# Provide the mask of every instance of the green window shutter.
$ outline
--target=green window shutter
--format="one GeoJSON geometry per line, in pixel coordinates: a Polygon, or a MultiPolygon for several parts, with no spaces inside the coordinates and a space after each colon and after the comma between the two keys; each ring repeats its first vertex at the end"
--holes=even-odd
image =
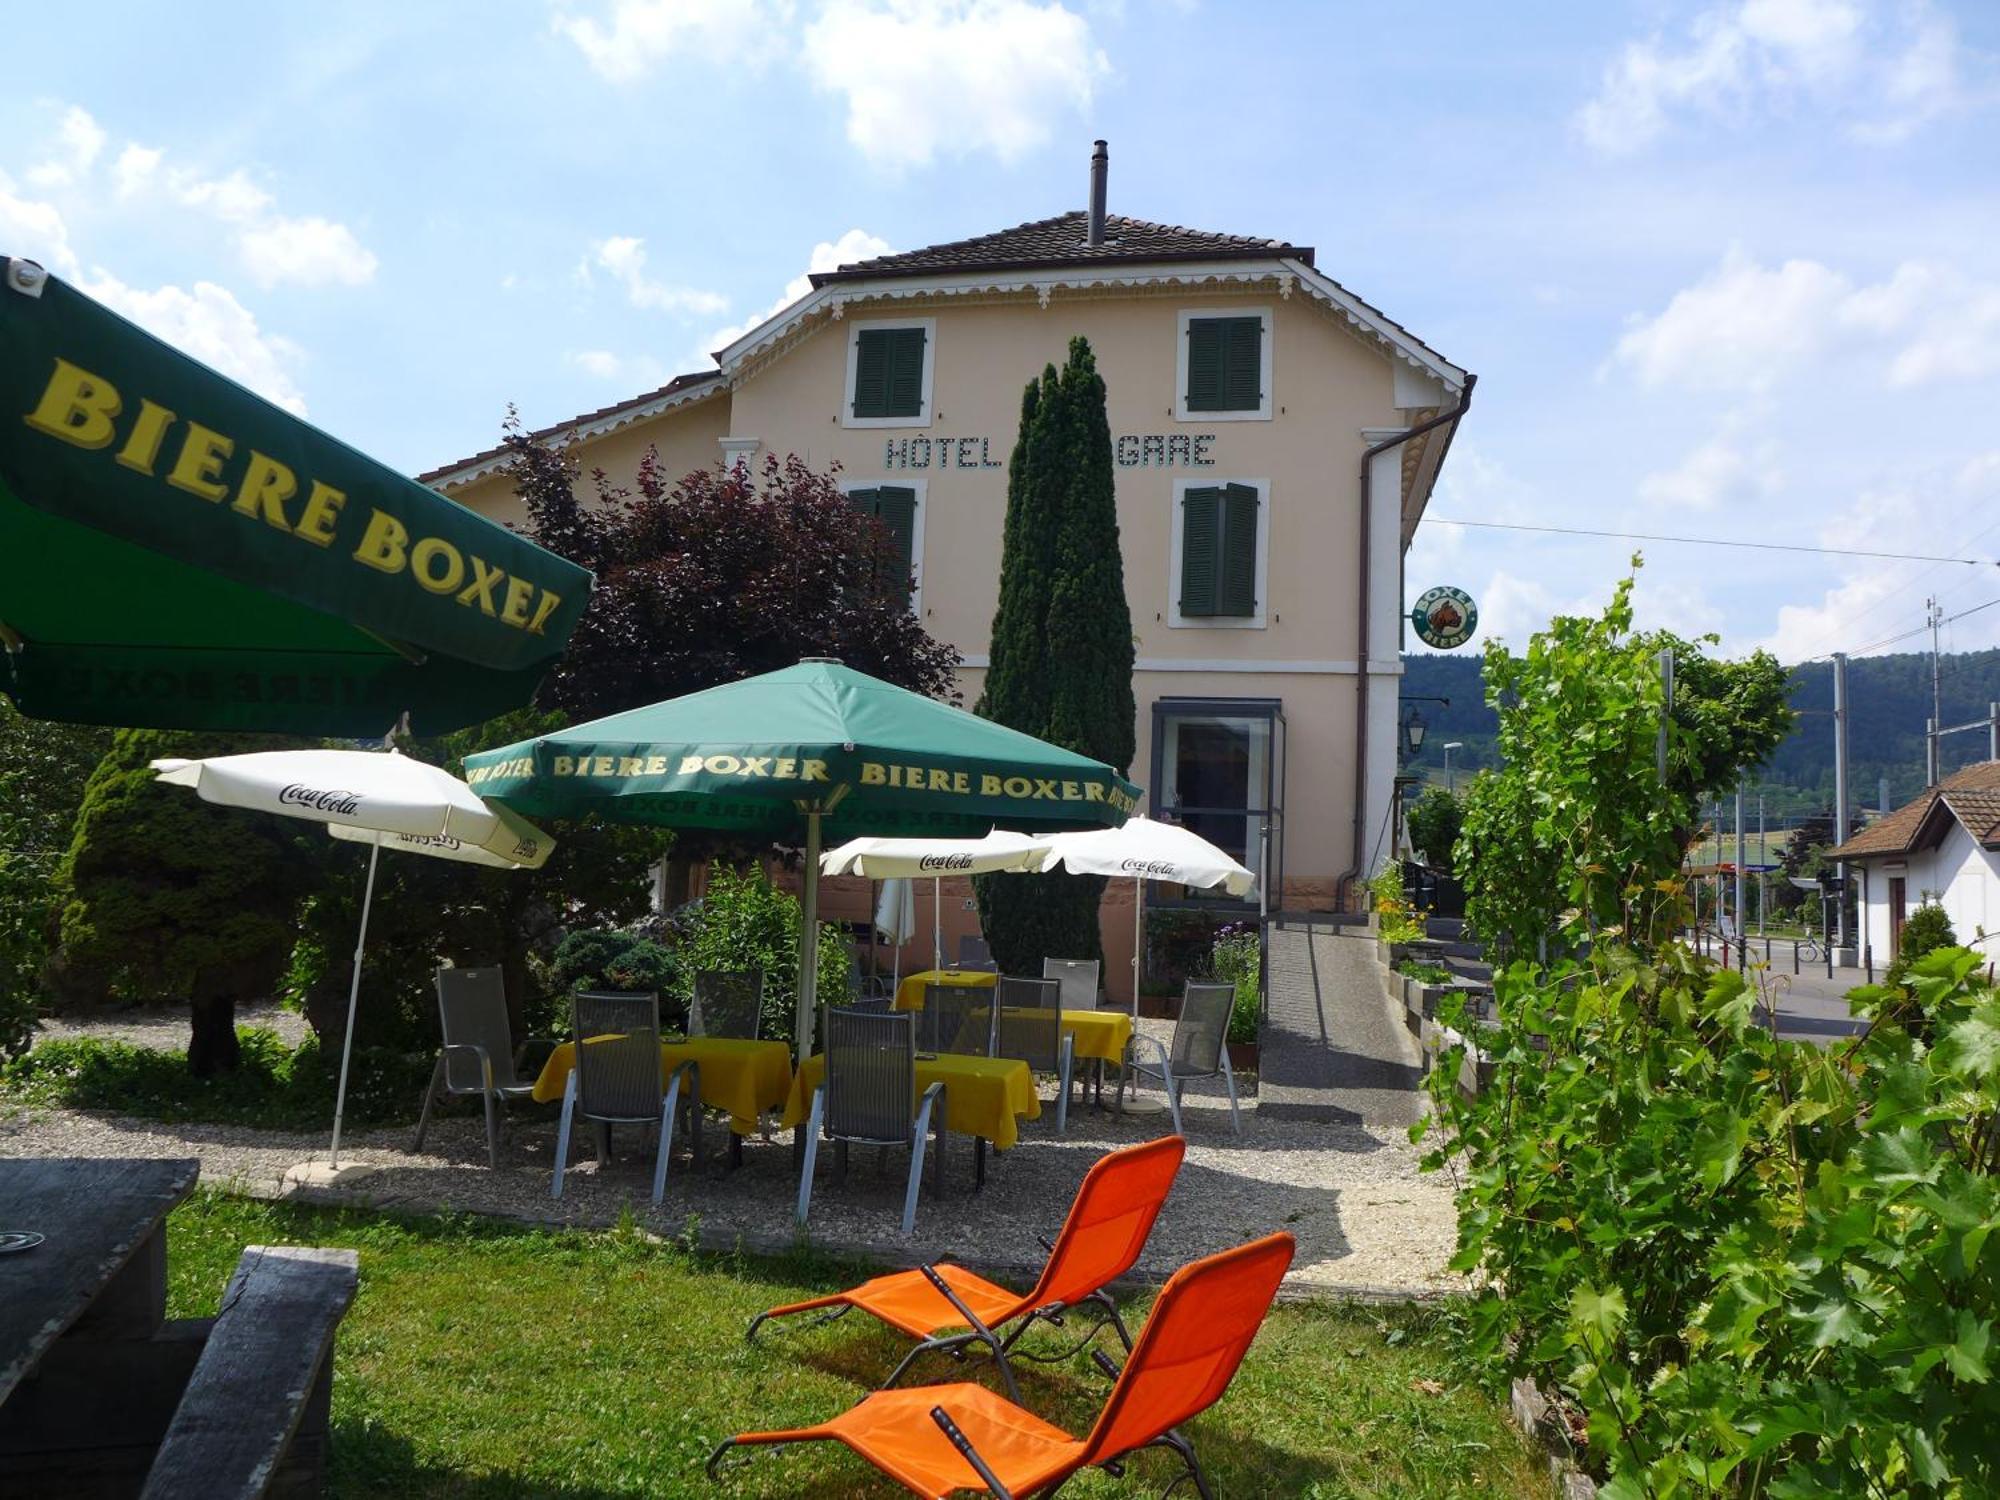
{"type": "Polygon", "coordinates": [[[852,413],[856,417],[879,417],[888,415],[890,352],[882,330],[862,330],[857,333],[852,413]]]}
{"type": "Polygon", "coordinates": [[[1184,405],[1189,412],[1258,410],[1263,402],[1262,379],[1262,320],[1260,316],[1194,318],[1188,319],[1188,379],[1184,405]]]}
{"type": "Polygon", "coordinates": [[[1226,409],[1223,405],[1223,374],[1224,340],[1218,319],[1196,318],[1187,322],[1187,387],[1184,404],[1188,411],[1212,411],[1226,409]]]}
{"type": "Polygon", "coordinates": [[[1225,352],[1223,386],[1224,409],[1257,411],[1263,400],[1261,348],[1263,333],[1261,317],[1240,317],[1224,320],[1223,340],[1225,352]]]}
{"type": "Polygon", "coordinates": [[[1253,487],[1231,483],[1223,489],[1220,509],[1221,561],[1217,570],[1216,615],[1244,618],[1253,617],[1257,612],[1256,581],[1259,496],[1253,487]]]}
{"type": "Polygon", "coordinates": [[[852,414],[859,418],[917,417],[921,415],[926,332],[920,327],[859,330],[856,335],[855,375],[852,414]]]}
{"type": "Polygon", "coordinates": [[[1183,492],[1179,614],[1195,619],[1217,614],[1219,569],[1222,537],[1221,518],[1224,490],[1212,487],[1190,488],[1183,492]]]}
{"type": "Polygon", "coordinates": [[[891,557],[884,563],[885,571],[893,569],[896,577],[907,592],[910,585],[914,568],[914,538],[917,500],[914,489],[900,486],[882,486],[877,489],[875,515],[881,520],[891,539],[891,557]]]}

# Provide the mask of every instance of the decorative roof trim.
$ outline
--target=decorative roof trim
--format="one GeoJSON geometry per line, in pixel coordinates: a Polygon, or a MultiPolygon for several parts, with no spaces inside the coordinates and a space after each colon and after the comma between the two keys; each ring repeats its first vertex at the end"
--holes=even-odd
{"type": "MultiPolygon", "coordinates": [[[[530,436],[539,442],[557,438],[596,438],[679,407],[691,405],[728,390],[729,383],[718,370],[677,388],[670,388],[642,399],[616,405],[538,430],[530,436]]],[[[470,483],[502,470],[507,462],[508,448],[502,444],[454,465],[418,476],[418,480],[441,492],[470,483]]]]}
{"type": "Polygon", "coordinates": [[[811,291],[714,355],[724,374],[733,377],[746,361],[769,348],[824,311],[839,320],[849,303],[943,298],[1001,293],[1034,293],[1045,305],[1053,289],[1084,291],[1109,287],[1278,283],[1282,295],[1289,297],[1295,287],[1339,313],[1354,328],[1393,354],[1456,391],[1463,388],[1468,373],[1438,354],[1381,313],[1299,259],[1225,259],[1114,264],[890,276],[830,282],[811,291]]]}

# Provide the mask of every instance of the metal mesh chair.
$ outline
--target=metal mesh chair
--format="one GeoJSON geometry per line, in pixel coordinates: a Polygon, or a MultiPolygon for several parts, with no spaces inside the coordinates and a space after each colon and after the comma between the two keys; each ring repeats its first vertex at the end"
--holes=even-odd
{"type": "Polygon", "coordinates": [[[912,1153],[902,1219],[902,1232],[912,1233],[928,1135],[935,1120],[938,1142],[933,1172],[933,1195],[941,1195],[944,1123],[944,1083],[932,1083],[918,1100],[915,1073],[916,1018],[908,1012],[885,1014],[848,1008],[832,1008],[826,1013],[824,1081],[815,1089],[808,1118],[796,1213],[801,1230],[807,1221],[820,1138],[835,1142],[839,1170],[844,1177],[849,1145],[907,1146],[912,1153]]]}
{"type": "Polygon", "coordinates": [[[763,982],[762,969],[737,971],[701,971],[696,973],[689,1015],[689,1035],[756,1040],[760,1030],[763,982]]]}
{"type": "Polygon", "coordinates": [[[918,1049],[924,1052],[992,1056],[994,1040],[994,1003],[992,991],[982,986],[975,987],[932,984],[925,986],[925,1004],[918,1021],[918,1049]]]}
{"type": "MultiPolygon", "coordinates": [[[[1234,1132],[1242,1135],[1238,1100],[1226,1046],[1226,1034],[1236,992],[1233,984],[1188,982],[1170,1046],[1161,1043],[1157,1037],[1135,1034],[1131,1043],[1131,1074],[1158,1080],[1167,1096],[1176,1134],[1183,1134],[1179,1098],[1182,1081],[1223,1076],[1227,1087],[1234,1132]],[[1143,1060],[1142,1053],[1150,1048],[1155,1060],[1143,1060]]],[[[1120,1103],[1124,1085],[1121,1077],[1120,1103]]]]}
{"type": "Polygon", "coordinates": [[[1033,1071],[1057,1074],[1059,1081],[1056,1127],[1058,1134],[1066,1133],[1067,1110],[1072,1079],[1074,1038],[1062,1029],[1062,989],[1058,980],[1003,976],[997,983],[994,1000],[997,1013],[997,1043],[994,1055],[1026,1061],[1033,1071]]]}
{"type": "MultiPolygon", "coordinates": [[[[698,1065],[690,1063],[674,1070],[672,1078],[663,1082],[657,994],[583,992],[573,998],[575,1060],[564,1093],[551,1196],[561,1197],[573,1121],[579,1116],[603,1128],[616,1124],[656,1125],[659,1131],[651,1201],[657,1204],[663,1195],[684,1074],[691,1074],[690,1098],[699,1098],[698,1065]]],[[[598,1134],[598,1162],[604,1165],[607,1131],[598,1134]]]]}
{"type": "Polygon", "coordinates": [[[958,940],[957,968],[997,973],[997,966],[987,942],[982,935],[961,935],[958,940]]]}
{"type": "Polygon", "coordinates": [[[530,1097],[533,1085],[518,1078],[516,1050],[511,1038],[502,971],[499,967],[442,968],[436,974],[442,1041],[434,1070],[424,1096],[413,1149],[422,1152],[433,1104],[440,1092],[456,1096],[478,1094],[484,1098],[490,1167],[496,1169],[506,1101],[530,1097]]]}
{"type": "Polygon", "coordinates": [[[1097,960],[1076,960],[1048,958],[1044,960],[1043,978],[1057,980],[1061,987],[1061,1001],[1064,1011],[1082,1011],[1098,1009],[1101,1001],[1100,986],[1101,962],[1097,960]]]}

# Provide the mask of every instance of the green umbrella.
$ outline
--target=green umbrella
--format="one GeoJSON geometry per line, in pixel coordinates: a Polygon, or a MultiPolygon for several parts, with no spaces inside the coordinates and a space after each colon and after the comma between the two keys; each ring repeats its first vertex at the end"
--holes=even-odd
{"type": "Polygon", "coordinates": [[[150,336],[28,261],[0,258],[0,637],[10,657],[0,687],[30,716],[124,725],[375,735],[409,709],[421,734],[477,722],[525,702],[582,613],[591,575],[330,437],[150,336]]]}
{"type": "Polygon", "coordinates": [[[481,795],[530,816],[560,818],[595,813],[617,821],[733,831],[805,848],[798,1037],[800,1059],[810,1054],[816,962],[817,888],[821,845],[828,836],[984,834],[996,825],[1029,832],[1119,826],[1135,809],[1139,791],[1112,767],[829,661],[805,660],[795,666],[609,717],[466,758],[467,780],[481,795]]]}

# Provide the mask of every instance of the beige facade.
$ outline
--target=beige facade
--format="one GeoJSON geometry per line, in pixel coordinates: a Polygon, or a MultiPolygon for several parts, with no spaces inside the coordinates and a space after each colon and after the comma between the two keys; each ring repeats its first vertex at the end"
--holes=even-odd
{"type": "MultiPolygon", "coordinates": [[[[1330,909],[1388,856],[1400,668],[1402,561],[1472,379],[1310,267],[1310,250],[1284,253],[1200,261],[1120,259],[1078,267],[1038,266],[843,272],[720,354],[720,375],[550,430],[551,439],[578,442],[586,465],[627,476],[651,446],[670,472],[793,452],[856,487],[893,484],[916,491],[913,603],[930,633],[961,651],[966,702],[978,696],[998,585],[1007,473],[1023,388],[1079,334],[1090,340],[1108,391],[1125,578],[1137,649],[1138,754],[1131,770],[1155,815],[1178,816],[1251,862],[1271,860],[1274,906],[1330,909]],[[1183,491],[1226,483],[1252,487],[1258,496],[1255,610],[1238,618],[1185,618],[1179,613],[1183,491]],[[1257,410],[1202,413],[1185,409],[1187,320],[1212,315],[1261,318],[1265,364],[1257,410]],[[857,419],[852,388],[856,340],[867,328],[911,325],[925,329],[925,400],[917,417],[857,419]]],[[[519,519],[519,504],[491,455],[424,476],[458,501],[497,519],[519,519]]],[[[1130,951],[1130,893],[1107,905],[1107,974],[1121,974],[1130,951]]],[[[969,925],[962,894],[947,894],[945,915],[957,929],[969,925]]]]}

